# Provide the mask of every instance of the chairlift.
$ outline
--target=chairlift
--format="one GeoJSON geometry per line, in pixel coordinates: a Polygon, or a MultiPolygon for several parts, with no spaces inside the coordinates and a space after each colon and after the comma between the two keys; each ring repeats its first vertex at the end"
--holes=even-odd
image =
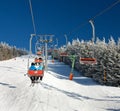
{"type": "Polygon", "coordinates": [[[81,53],[81,56],[79,60],[80,64],[92,65],[97,64],[97,60],[94,56],[94,52],[89,50],[89,47],[87,46],[85,46],[85,50],[86,49],[84,53],[81,53]]]}
{"type": "Polygon", "coordinates": [[[54,59],[58,59],[59,54],[57,49],[55,49],[52,51],[52,55],[54,59]]]}
{"type": "Polygon", "coordinates": [[[67,52],[61,52],[60,55],[61,57],[66,56],[68,56],[67,52]]]}
{"type": "Polygon", "coordinates": [[[43,76],[44,72],[44,70],[28,70],[28,75],[31,76],[43,76]]]}
{"type": "Polygon", "coordinates": [[[59,51],[56,49],[52,50],[57,53],[59,51]]]}
{"type": "Polygon", "coordinates": [[[41,55],[42,53],[42,51],[37,51],[37,55],[41,55]]]}
{"type": "Polygon", "coordinates": [[[41,57],[37,58],[35,58],[34,62],[37,63],[42,63],[43,62],[43,58],[41,57]]]}
{"type": "Polygon", "coordinates": [[[97,62],[96,58],[81,58],[81,56],[79,60],[80,64],[87,64],[92,65],[97,64],[97,62]]]}
{"type": "Polygon", "coordinates": [[[44,62],[43,64],[41,63],[31,63],[35,65],[34,70],[33,68],[29,68],[27,74],[29,78],[30,78],[33,83],[34,80],[34,83],[39,82],[39,77],[41,81],[44,75],[44,62]],[[41,65],[43,66],[39,68],[40,65],[41,65]]]}
{"type": "Polygon", "coordinates": [[[34,78],[34,81],[37,82],[40,77],[40,80],[42,80],[44,75],[44,70],[28,70],[28,74],[27,72],[28,76],[28,77],[33,78],[34,78]]]}

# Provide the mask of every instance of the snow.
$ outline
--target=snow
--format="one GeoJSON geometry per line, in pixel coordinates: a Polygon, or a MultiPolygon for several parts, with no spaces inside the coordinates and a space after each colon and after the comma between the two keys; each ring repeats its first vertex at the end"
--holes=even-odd
{"type": "MultiPolygon", "coordinates": [[[[51,60],[48,61],[48,70],[45,74],[42,82],[38,84],[36,84],[32,87],[30,87],[31,82],[27,75],[26,76],[28,62],[28,58],[27,56],[23,56],[15,59],[8,60],[0,62],[0,111],[120,111],[120,88],[101,85],[98,84],[90,78],[84,77],[80,74],[78,72],[74,72],[74,76],[73,80],[69,80],[70,67],[64,64],[57,61],[54,62],[56,63],[51,63],[51,60]]],[[[35,59],[31,57],[30,62],[31,62],[35,59]]]]}

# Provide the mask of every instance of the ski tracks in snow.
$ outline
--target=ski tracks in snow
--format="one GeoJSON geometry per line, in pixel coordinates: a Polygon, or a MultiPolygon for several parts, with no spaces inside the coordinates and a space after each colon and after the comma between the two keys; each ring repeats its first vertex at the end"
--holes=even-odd
{"type": "Polygon", "coordinates": [[[36,84],[35,83],[33,87],[29,87],[31,82],[29,77],[23,75],[26,73],[27,59],[22,60],[21,58],[17,58],[15,62],[15,60],[11,60],[2,62],[0,62],[0,70],[2,71],[0,74],[1,75],[0,82],[0,111],[94,111],[105,111],[110,109],[111,110],[113,109],[117,111],[120,109],[120,95],[119,97],[120,92],[119,88],[116,88],[104,86],[99,85],[92,81],[92,80],[85,77],[77,77],[73,79],[73,81],[68,80],[69,70],[67,70],[67,66],[64,66],[64,64],[57,63],[51,64],[49,65],[48,69],[51,69],[47,72],[45,72],[44,77],[41,83],[36,84]],[[62,71],[61,69],[62,66],[62,71]]]}

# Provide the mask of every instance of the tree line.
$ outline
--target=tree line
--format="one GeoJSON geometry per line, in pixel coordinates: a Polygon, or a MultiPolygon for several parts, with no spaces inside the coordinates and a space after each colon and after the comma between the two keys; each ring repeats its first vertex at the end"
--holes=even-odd
{"type": "MultiPolygon", "coordinates": [[[[91,43],[91,41],[83,41],[85,40],[80,41],[79,39],[75,40],[73,40],[71,44],[69,41],[67,47],[62,47],[59,49],[61,53],[62,52],[67,52],[69,56],[70,55],[77,55],[77,57],[75,63],[75,69],[76,69],[80,72],[85,76],[90,77],[97,81],[101,84],[104,84],[112,86],[120,86],[120,37],[117,42],[117,44],[115,41],[111,35],[111,37],[108,42],[107,44],[104,37],[103,40],[100,40],[98,37],[95,43],[91,43]],[[79,59],[81,57],[89,57],[88,52],[86,55],[86,47],[87,45],[87,50],[89,50],[89,55],[90,53],[92,58],[93,57],[97,59],[97,63],[96,65],[92,65],[80,64],[79,59]],[[91,53],[92,51],[93,53],[93,54],[91,53]]],[[[63,62],[65,62],[67,64],[71,65],[71,59],[70,61],[69,57],[63,57],[63,62]]]]}
{"type": "Polygon", "coordinates": [[[23,55],[29,54],[28,53],[25,49],[21,49],[14,47],[16,46],[11,46],[8,44],[4,42],[1,42],[0,45],[0,61],[5,60],[6,60],[16,57],[23,55]]]}

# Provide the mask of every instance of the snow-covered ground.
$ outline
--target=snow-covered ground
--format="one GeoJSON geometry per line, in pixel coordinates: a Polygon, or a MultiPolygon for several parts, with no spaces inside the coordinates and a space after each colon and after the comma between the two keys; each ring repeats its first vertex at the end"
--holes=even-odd
{"type": "MultiPolygon", "coordinates": [[[[45,72],[45,74],[42,82],[38,84],[35,84],[34,87],[30,87],[31,83],[29,77],[25,75],[27,71],[28,60],[27,56],[21,56],[23,57],[18,57],[18,58],[0,62],[0,111],[120,111],[120,88],[115,87],[103,86],[98,84],[94,81],[91,79],[86,77],[82,77],[79,73],[75,72],[74,78],[72,81],[68,79],[70,71],[70,67],[62,63],[55,61],[55,63],[51,63],[51,60],[48,61],[48,72],[45,72]]],[[[30,60],[31,62],[35,59],[31,58],[30,60]]]]}

